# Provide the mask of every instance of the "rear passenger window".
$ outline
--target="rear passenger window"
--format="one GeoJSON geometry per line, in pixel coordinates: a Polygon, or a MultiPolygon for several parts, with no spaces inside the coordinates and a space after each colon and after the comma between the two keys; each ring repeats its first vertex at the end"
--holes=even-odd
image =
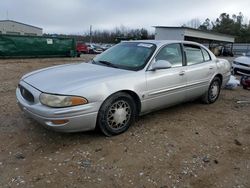
{"type": "Polygon", "coordinates": [[[187,63],[187,65],[191,65],[200,63],[204,62],[203,55],[200,47],[195,45],[188,45],[184,44],[184,48],[186,53],[187,63]]]}
{"type": "Polygon", "coordinates": [[[204,61],[210,61],[211,59],[211,58],[208,52],[203,48],[202,47],[202,52],[204,57],[204,61]]]}
{"type": "Polygon", "coordinates": [[[156,59],[156,61],[160,60],[164,60],[169,61],[172,65],[172,67],[177,67],[182,66],[182,52],[180,44],[169,44],[160,50],[160,51],[157,55],[155,59],[156,59]]]}

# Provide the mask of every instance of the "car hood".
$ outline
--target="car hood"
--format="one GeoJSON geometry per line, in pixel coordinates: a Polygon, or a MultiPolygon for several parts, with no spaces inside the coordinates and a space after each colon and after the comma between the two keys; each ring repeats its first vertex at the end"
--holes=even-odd
{"type": "Polygon", "coordinates": [[[235,61],[241,63],[243,63],[249,65],[250,65],[250,57],[246,56],[242,56],[237,58],[233,61],[235,61]]]}
{"type": "Polygon", "coordinates": [[[78,88],[80,88],[86,85],[92,84],[101,83],[106,79],[110,78],[111,76],[113,80],[115,76],[119,76],[130,73],[130,71],[119,69],[98,65],[87,63],[77,63],[73,64],[69,64],[56,66],[35,71],[30,73],[23,76],[22,80],[30,85],[43,92],[52,93],[65,94],[78,88]]]}

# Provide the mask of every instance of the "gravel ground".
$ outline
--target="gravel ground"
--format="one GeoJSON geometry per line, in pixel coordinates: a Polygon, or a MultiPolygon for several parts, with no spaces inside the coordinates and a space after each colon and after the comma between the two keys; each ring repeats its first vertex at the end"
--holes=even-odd
{"type": "Polygon", "coordinates": [[[91,59],[93,56],[85,55],[84,57],[71,59],[67,58],[33,59],[0,60],[0,187],[105,187],[151,187],[159,187],[163,188],[174,187],[199,188],[206,187],[246,188],[250,187],[250,104],[237,104],[237,100],[250,100],[250,91],[244,90],[240,87],[235,90],[223,90],[219,99],[214,105],[204,105],[196,101],[180,105],[143,116],[125,133],[116,137],[107,138],[95,131],[82,133],[65,134],[48,131],[34,121],[25,117],[16,105],[15,91],[18,81],[22,75],[33,70],[54,65],[91,59]]]}

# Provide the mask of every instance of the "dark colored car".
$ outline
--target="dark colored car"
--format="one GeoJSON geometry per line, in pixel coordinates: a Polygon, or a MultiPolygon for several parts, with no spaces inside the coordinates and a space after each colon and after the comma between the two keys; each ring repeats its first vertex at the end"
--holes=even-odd
{"type": "Polygon", "coordinates": [[[77,57],[80,57],[81,54],[85,54],[90,52],[89,51],[88,46],[84,43],[79,43],[81,42],[77,43],[77,48],[76,46],[77,53],[77,57]]]}
{"type": "Polygon", "coordinates": [[[243,89],[250,89],[250,74],[249,76],[243,75],[245,76],[242,76],[241,80],[241,84],[243,87],[243,89]]]}
{"type": "Polygon", "coordinates": [[[233,57],[234,55],[231,49],[226,46],[222,46],[220,50],[219,56],[229,56],[233,57]]]}

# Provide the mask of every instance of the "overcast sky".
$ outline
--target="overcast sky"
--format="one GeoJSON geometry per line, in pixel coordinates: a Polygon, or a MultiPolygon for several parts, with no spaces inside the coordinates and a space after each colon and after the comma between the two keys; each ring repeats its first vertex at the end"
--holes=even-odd
{"type": "Polygon", "coordinates": [[[215,19],[217,17],[223,12],[234,14],[242,12],[247,21],[250,17],[250,0],[209,0],[205,1],[199,0],[0,0],[0,19],[4,19],[8,18],[14,20],[37,26],[43,28],[45,33],[56,33],[81,34],[89,29],[89,25],[93,25],[93,29],[110,29],[122,25],[131,28],[139,28],[144,27],[152,30],[152,26],[158,25],[171,26],[179,26],[194,18],[198,18],[202,21],[207,18],[215,19]]]}

